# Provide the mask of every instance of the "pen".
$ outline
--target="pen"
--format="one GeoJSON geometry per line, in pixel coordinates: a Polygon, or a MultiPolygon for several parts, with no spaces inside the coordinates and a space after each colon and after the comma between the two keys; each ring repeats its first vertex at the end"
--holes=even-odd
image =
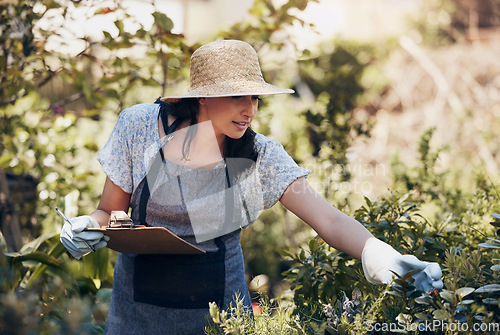
{"type": "MultiPolygon", "coordinates": [[[[72,224],[66,216],[60,211],[58,207],[55,207],[56,212],[63,218],[65,222],[67,222],[71,227],[72,225],[72,224]]],[[[95,250],[93,246],[89,244],[85,239],[84,242],[94,253],[95,251],[95,250]]]]}

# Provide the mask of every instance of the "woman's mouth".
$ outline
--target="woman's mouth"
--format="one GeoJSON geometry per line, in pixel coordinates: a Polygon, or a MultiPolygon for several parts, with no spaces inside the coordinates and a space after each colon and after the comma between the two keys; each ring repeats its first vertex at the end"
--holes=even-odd
{"type": "Polygon", "coordinates": [[[248,122],[239,122],[233,121],[233,124],[235,124],[237,128],[241,130],[245,130],[249,124],[248,122]]]}

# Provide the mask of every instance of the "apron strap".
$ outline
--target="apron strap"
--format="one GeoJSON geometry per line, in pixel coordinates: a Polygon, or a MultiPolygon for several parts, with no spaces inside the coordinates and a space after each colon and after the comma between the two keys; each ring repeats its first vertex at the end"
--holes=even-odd
{"type": "MultiPolygon", "coordinates": [[[[157,154],[153,160],[151,167],[146,176],[143,187],[140,197],[139,210],[139,218],[141,225],[147,226],[146,219],[146,213],[147,205],[150,195],[150,190],[148,180],[150,180],[152,187],[156,181],[157,177],[162,166],[162,164],[165,160],[162,146],[159,150],[160,158],[157,154]]],[[[168,122],[168,117],[166,109],[166,104],[158,98],[155,102],[160,105],[160,109],[159,114],[161,117],[163,127],[167,136],[173,133],[179,125],[180,121],[179,119],[176,119],[169,127],[168,122]]]]}
{"type": "MultiPolygon", "coordinates": [[[[152,165],[146,176],[140,197],[139,210],[139,218],[141,225],[149,226],[146,222],[146,214],[147,206],[150,196],[150,190],[148,180],[153,187],[165,160],[162,146],[157,154],[154,159],[152,165]]],[[[225,170],[226,177],[225,204],[225,212],[226,212],[223,230],[232,223],[234,213],[233,213],[232,208],[234,208],[234,191],[231,187],[231,182],[228,169],[226,163],[225,170]]],[[[173,133],[181,122],[177,118],[169,127],[168,123],[167,104],[158,98],[155,102],[160,105],[159,115],[161,116],[163,127],[167,136],[173,133]]],[[[214,239],[219,251],[225,251],[225,245],[221,236],[214,239]]],[[[182,197],[182,188],[179,180],[178,179],[180,191],[182,197]]]]}

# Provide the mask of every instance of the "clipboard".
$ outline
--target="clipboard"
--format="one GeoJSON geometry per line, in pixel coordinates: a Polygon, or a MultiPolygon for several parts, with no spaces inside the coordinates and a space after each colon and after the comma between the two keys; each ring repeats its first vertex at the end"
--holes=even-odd
{"type": "Polygon", "coordinates": [[[115,217],[113,211],[109,221],[108,227],[94,228],[87,228],[86,231],[100,231],[111,238],[107,243],[107,247],[118,252],[130,254],[204,254],[205,251],[182,239],[164,227],[160,227],[134,226],[131,219],[124,213],[123,213],[128,219],[125,224],[120,226],[115,222],[120,222],[120,220],[112,221],[115,217]]]}

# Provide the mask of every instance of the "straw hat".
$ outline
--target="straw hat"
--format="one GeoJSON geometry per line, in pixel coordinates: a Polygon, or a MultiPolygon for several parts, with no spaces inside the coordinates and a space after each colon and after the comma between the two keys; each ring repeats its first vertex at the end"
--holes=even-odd
{"type": "Polygon", "coordinates": [[[246,42],[235,40],[223,40],[206,44],[197,49],[193,54],[191,58],[190,69],[190,91],[183,95],[166,97],[161,98],[163,101],[174,102],[184,98],[217,97],[252,95],[269,95],[287,93],[294,93],[294,90],[280,88],[265,82],[262,75],[256,51],[246,42]]]}

